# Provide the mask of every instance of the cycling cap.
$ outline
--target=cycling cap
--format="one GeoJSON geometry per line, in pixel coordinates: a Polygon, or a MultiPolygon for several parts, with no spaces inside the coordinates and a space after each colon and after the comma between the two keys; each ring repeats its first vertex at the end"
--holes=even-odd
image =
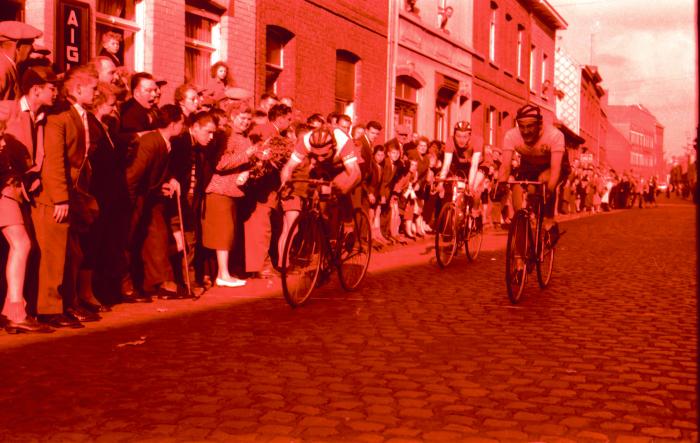
{"type": "Polygon", "coordinates": [[[526,104],[517,111],[515,119],[517,120],[529,118],[534,118],[538,120],[542,120],[542,116],[540,107],[536,105],[532,104],[526,104]]]}
{"type": "Polygon", "coordinates": [[[321,127],[316,129],[312,131],[309,137],[309,144],[312,149],[321,149],[335,144],[335,140],[331,131],[331,130],[325,127],[321,127]]]}
{"type": "Polygon", "coordinates": [[[455,124],[454,130],[455,132],[460,131],[471,131],[471,126],[469,122],[465,121],[460,121],[455,124]]]}

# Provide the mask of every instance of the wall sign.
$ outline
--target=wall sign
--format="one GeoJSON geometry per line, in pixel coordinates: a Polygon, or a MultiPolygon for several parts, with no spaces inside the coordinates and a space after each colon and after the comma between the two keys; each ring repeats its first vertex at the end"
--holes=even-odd
{"type": "Polygon", "coordinates": [[[58,71],[63,72],[73,67],[87,63],[89,59],[90,33],[90,8],[88,4],[72,0],[58,0],[56,36],[56,65],[58,71]]]}

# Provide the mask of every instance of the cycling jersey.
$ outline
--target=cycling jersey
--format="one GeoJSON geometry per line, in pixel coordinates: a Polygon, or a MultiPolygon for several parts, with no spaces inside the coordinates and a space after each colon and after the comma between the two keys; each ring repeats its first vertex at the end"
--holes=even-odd
{"type": "Polygon", "coordinates": [[[521,168],[524,167],[528,169],[549,169],[551,162],[551,154],[555,152],[565,152],[564,136],[562,132],[550,125],[546,125],[538,141],[532,146],[526,144],[523,140],[520,132],[517,127],[512,128],[505,133],[503,151],[515,151],[521,155],[521,168]]]}
{"type": "Polygon", "coordinates": [[[454,141],[454,137],[450,137],[447,142],[445,148],[445,154],[449,153],[453,154],[450,168],[453,172],[458,171],[462,171],[469,172],[473,155],[476,151],[482,153],[479,162],[479,166],[481,166],[483,162],[483,141],[480,137],[472,136],[467,143],[467,147],[458,147],[454,141]]]}

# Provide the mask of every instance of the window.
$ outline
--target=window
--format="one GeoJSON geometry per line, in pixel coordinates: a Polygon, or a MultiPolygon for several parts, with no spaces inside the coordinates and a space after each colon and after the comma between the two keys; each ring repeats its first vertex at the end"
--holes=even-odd
{"type": "Polygon", "coordinates": [[[216,13],[191,5],[187,2],[185,12],[185,81],[204,87],[208,83],[210,76],[210,67],[218,58],[220,47],[220,15],[216,13]]]}
{"type": "Polygon", "coordinates": [[[451,105],[458,94],[460,88],[458,80],[436,72],[436,82],[437,86],[435,108],[435,139],[446,141],[450,134],[451,110],[451,105]]]}
{"type": "Polygon", "coordinates": [[[284,69],[285,65],[285,47],[294,35],[284,28],[268,25],[266,32],[266,68],[265,91],[269,93],[278,93],[278,80],[284,69]]]}
{"type": "Polygon", "coordinates": [[[335,112],[348,115],[354,119],[354,108],[356,84],[356,69],[359,58],[355,55],[347,51],[341,50],[336,50],[336,70],[335,93],[335,112]]]}
{"type": "Polygon", "coordinates": [[[135,43],[139,38],[143,39],[142,24],[137,23],[137,9],[143,7],[143,0],[137,2],[133,0],[97,0],[95,16],[96,18],[96,51],[98,55],[102,48],[102,36],[108,32],[112,32],[121,36],[120,48],[117,56],[123,65],[133,71],[136,67],[136,57],[143,55],[138,53],[135,43]]]}
{"type": "Polygon", "coordinates": [[[517,30],[517,50],[516,61],[517,65],[516,69],[517,77],[522,78],[523,69],[522,68],[522,63],[523,59],[522,58],[524,43],[524,28],[522,25],[518,25],[517,30]]]}
{"type": "Polygon", "coordinates": [[[488,132],[487,136],[489,145],[494,146],[496,139],[496,133],[498,124],[498,120],[499,116],[495,108],[493,107],[489,107],[487,113],[487,122],[488,126],[487,130],[488,132]]]}
{"type": "Polygon", "coordinates": [[[395,118],[395,125],[406,124],[410,126],[416,132],[417,100],[418,90],[421,86],[416,80],[408,76],[399,76],[396,81],[395,118]]]}
{"type": "Polygon", "coordinates": [[[542,90],[541,92],[543,96],[546,93],[545,88],[545,84],[547,81],[547,72],[548,56],[544,53],[542,57],[541,68],[541,84],[542,90]]]}
{"type": "Polygon", "coordinates": [[[532,44],[530,55],[530,79],[529,83],[530,85],[530,90],[532,93],[535,89],[536,63],[536,47],[532,44]]]}
{"type": "Polygon", "coordinates": [[[496,3],[492,2],[490,3],[491,10],[490,14],[489,35],[489,61],[496,63],[496,29],[497,9],[498,7],[496,3]]]}
{"type": "Polygon", "coordinates": [[[24,0],[7,0],[3,6],[0,11],[0,21],[6,21],[10,20],[19,21],[24,21],[24,0]]]}

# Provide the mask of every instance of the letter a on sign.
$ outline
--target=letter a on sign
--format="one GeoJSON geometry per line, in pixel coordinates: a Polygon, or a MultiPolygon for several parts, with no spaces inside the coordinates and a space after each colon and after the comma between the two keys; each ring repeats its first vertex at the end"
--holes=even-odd
{"type": "Polygon", "coordinates": [[[75,10],[70,10],[70,13],[67,21],[67,25],[71,26],[79,27],[79,25],[76,16],[75,10]]]}

